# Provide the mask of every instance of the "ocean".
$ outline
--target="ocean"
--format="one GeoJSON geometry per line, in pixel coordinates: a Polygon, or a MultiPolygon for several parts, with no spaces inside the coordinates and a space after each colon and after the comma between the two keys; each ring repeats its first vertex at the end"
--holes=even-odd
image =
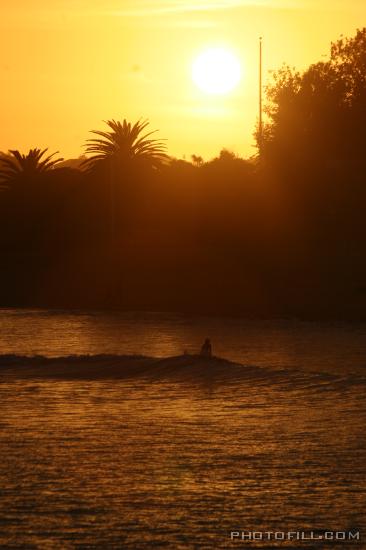
{"type": "Polygon", "coordinates": [[[39,549],[135,549],[166,548],[175,550],[237,548],[365,548],[366,508],[366,373],[366,325],[315,323],[292,320],[244,320],[236,318],[185,317],[178,314],[3,310],[0,314],[0,427],[0,547],[39,549]],[[147,361],[146,372],[123,376],[47,375],[53,368],[45,359],[69,355],[70,373],[92,369],[98,354],[101,371],[124,366],[126,355],[144,355],[163,359],[147,361]],[[202,364],[195,355],[206,336],[212,339],[214,354],[234,362],[215,360],[202,364]],[[19,357],[40,355],[28,361],[19,357]]]}

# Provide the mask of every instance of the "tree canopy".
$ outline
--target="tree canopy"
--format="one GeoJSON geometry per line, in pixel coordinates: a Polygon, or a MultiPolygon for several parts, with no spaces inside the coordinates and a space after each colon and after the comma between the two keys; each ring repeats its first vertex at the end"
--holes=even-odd
{"type": "Polygon", "coordinates": [[[366,29],[364,28],[351,38],[342,37],[331,45],[329,59],[312,65],[302,73],[288,66],[284,66],[273,74],[273,80],[266,88],[267,101],[266,112],[268,116],[268,121],[264,129],[263,156],[267,160],[286,166],[315,163],[320,168],[320,162],[329,165],[332,158],[338,167],[340,159],[351,158],[360,161],[364,158],[366,138],[366,29]]]}
{"type": "Polygon", "coordinates": [[[105,121],[111,131],[105,131],[93,130],[92,133],[99,137],[88,139],[85,147],[86,153],[92,155],[84,161],[84,166],[88,167],[92,167],[101,162],[113,159],[118,166],[123,167],[131,165],[131,162],[138,162],[156,169],[167,159],[166,146],[162,140],[152,139],[151,137],[157,130],[142,134],[149,124],[148,120],[140,120],[133,124],[124,119],[122,122],[113,120],[105,121]]]}
{"type": "Polygon", "coordinates": [[[30,150],[27,154],[23,154],[16,150],[10,150],[8,155],[2,154],[0,157],[0,181],[6,185],[22,180],[31,179],[38,175],[46,172],[56,167],[59,163],[63,162],[63,158],[54,159],[53,157],[59,152],[54,153],[44,158],[44,156],[48,150],[47,148],[43,150],[36,148],[30,150]]]}

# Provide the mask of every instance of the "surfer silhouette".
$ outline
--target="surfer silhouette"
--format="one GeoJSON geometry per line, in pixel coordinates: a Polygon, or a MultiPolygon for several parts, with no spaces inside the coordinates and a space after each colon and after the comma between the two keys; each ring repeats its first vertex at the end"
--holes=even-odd
{"type": "Polygon", "coordinates": [[[201,348],[201,350],[200,355],[203,357],[212,357],[212,347],[211,342],[209,338],[206,338],[201,348]]]}

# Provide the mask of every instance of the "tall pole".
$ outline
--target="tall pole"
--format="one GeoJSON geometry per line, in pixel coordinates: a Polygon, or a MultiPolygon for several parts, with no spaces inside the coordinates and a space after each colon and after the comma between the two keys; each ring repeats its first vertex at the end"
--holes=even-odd
{"type": "Polygon", "coordinates": [[[259,42],[259,152],[260,158],[262,155],[263,131],[263,122],[262,115],[263,111],[262,100],[262,37],[260,37],[259,42]]]}

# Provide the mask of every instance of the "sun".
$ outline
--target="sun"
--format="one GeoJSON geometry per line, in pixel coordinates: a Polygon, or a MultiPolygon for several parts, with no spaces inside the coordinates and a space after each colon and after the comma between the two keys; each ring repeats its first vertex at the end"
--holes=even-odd
{"type": "Polygon", "coordinates": [[[192,66],[192,78],[197,87],[208,94],[225,94],[230,92],[239,84],[241,77],[241,65],[239,60],[229,49],[221,48],[211,48],[202,52],[195,60],[192,66]]]}

